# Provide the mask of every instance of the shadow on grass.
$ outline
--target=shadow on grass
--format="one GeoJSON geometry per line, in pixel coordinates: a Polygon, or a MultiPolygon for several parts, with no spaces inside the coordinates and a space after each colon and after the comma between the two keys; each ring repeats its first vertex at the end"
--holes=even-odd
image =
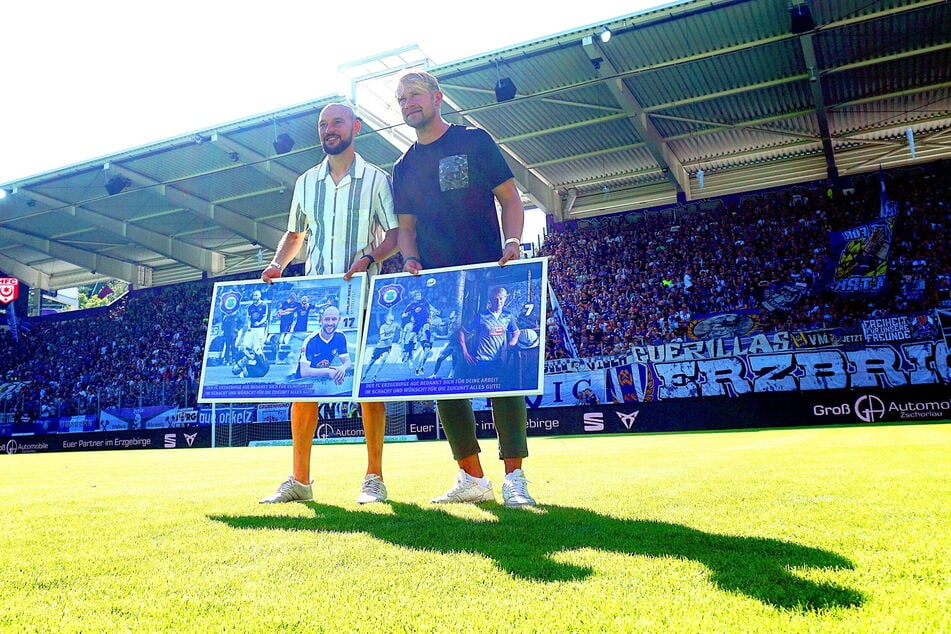
{"type": "Polygon", "coordinates": [[[723,590],[741,593],[771,606],[803,610],[861,606],[863,594],[849,588],[806,580],[790,572],[789,568],[852,569],[851,561],[835,553],[774,539],[717,535],[670,523],[612,518],[583,509],[548,505],[532,510],[511,509],[488,503],[479,506],[496,517],[498,521],[476,521],[462,519],[435,508],[388,501],[393,514],[382,514],[308,502],[315,518],[260,516],[209,516],[213,520],[241,529],[270,529],[336,532],[362,532],[403,547],[436,552],[469,552],[491,558],[499,568],[517,578],[540,582],[579,581],[593,574],[593,568],[554,561],[550,556],[560,552],[589,548],[609,552],[656,557],[672,557],[700,562],[710,570],[710,580],[723,590]]]}

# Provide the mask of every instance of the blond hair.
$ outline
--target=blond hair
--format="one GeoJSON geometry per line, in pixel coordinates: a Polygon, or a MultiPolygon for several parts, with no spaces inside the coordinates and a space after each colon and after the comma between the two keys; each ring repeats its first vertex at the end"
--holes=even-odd
{"type": "Polygon", "coordinates": [[[439,83],[437,78],[428,72],[423,70],[415,70],[407,72],[400,76],[397,87],[405,85],[415,85],[423,88],[427,91],[432,93],[440,91],[439,83]]]}

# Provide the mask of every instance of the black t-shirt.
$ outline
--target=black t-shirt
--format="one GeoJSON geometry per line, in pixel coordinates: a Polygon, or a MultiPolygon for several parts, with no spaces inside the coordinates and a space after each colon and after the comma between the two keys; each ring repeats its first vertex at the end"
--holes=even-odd
{"type": "Polygon", "coordinates": [[[500,224],[493,189],[513,176],[498,147],[486,132],[477,128],[452,125],[438,140],[426,145],[416,143],[406,151],[393,167],[395,213],[415,215],[417,220],[417,240],[420,257],[425,267],[434,268],[497,261],[502,255],[500,224]]]}

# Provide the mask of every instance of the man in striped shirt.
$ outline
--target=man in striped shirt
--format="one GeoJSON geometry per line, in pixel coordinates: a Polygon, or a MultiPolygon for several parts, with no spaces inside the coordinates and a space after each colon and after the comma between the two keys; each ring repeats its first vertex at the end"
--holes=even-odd
{"type": "MultiPolygon", "coordinates": [[[[357,272],[375,273],[382,261],[396,252],[398,223],[394,213],[391,182],[387,174],[364,160],[354,149],[353,141],[362,126],[352,107],[346,104],[332,103],[322,109],[318,122],[318,134],[325,156],[323,161],[300,176],[296,182],[286,232],[279,243],[273,260],[262,273],[262,280],[270,284],[299,253],[308,233],[305,275],[344,275],[345,280],[357,272]]],[[[262,499],[262,504],[312,500],[310,466],[312,442],[318,421],[318,404],[314,402],[296,402],[291,405],[291,423],[293,447],[293,473],[272,496],[262,499]]],[[[357,502],[364,503],[385,501],[387,494],[382,472],[382,452],[386,415],[384,402],[360,403],[368,455],[368,467],[357,502]]]]}

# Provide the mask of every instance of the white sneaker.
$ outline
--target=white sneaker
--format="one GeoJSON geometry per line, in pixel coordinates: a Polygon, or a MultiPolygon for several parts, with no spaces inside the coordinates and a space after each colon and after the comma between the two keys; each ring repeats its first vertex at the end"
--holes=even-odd
{"type": "Polygon", "coordinates": [[[527,482],[521,469],[516,469],[511,473],[507,474],[503,480],[502,489],[503,502],[506,507],[515,508],[523,506],[535,506],[536,502],[527,491],[527,482]]]}
{"type": "Polygon", "coordinates": [[[386,501],[387,497],[387,490],[385,485],[378,475],[374,474],[367,474],[364,479],[362,484],[361,491],[357,499],[357,504],[364,504],[382,502],[386,501]]]}
{"type": "Polygon", "coordinates": [[[298,502],[304,502],[313,500],[311,484],[302,484],[296,481],[293,476],[289,476],[287,480],[280,484],[275,493],[259,501],[259,503],[275,503],[298,502]]]}
{"type": "Polygon", "coordinates": [[[456,503],[473,503],[489,501],[495,500],[490,481],[487,486],[483,486],[477,481],[467,474],[464,470],[460,469],[457,474],[455,486],[442,496],[432,499],[431,503],[435,504],[456,503]]]}

